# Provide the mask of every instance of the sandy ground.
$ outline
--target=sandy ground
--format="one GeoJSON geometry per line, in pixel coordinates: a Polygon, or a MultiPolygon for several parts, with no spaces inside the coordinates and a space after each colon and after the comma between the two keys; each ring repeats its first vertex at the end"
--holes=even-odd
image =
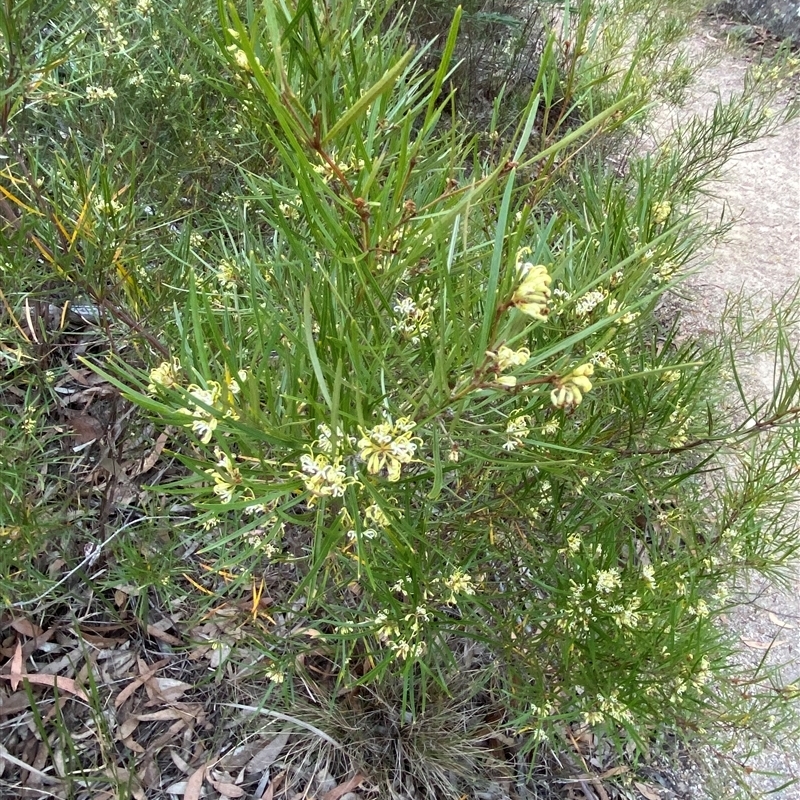
{"type": "MultiPolygon", "coordinates": [[[[686,335],[702,335],[716,330],[727,294],[744,292],[764,311],[800,278],[800,119],[782,128],[777,135],[760,141],[733,159],[724,177],[711,187],[714,195],[706,203],[710,217],[718,219],[724,209],[726,218],[736,220],[731,232],[713,250],[702,254],[700,271],[688,281],[691,299],[683,308],[686,335]]],[[[800,569],[789,587],[782,590],[761,579],[752,579],[742,592],[744,603],[730,614],[726,623],[742,645],[739,661],[756,667],[762,659],[777,667],[781,682],[787,683],[800,678],[800,569]],[[765,652],[762,643],[772,642],[772,648],[765,652]]],[[[713,63],[701,71],[684,107],[659,114],[657,128],[710,112],[718,98],[741,89],[747,65],[747,53],[735,53],[725,46],[724,35],[705,27],[691,41],[691,51],[699,56],[714,56],[713,63]]],[[[756,795],[771,791],[775,800],[800,800],[800,783],[774,791],[790,778],[800,779],[800,744],[770,744],[763,752],[746,760],[753,771],[746,780],[756,795]]],[[[686,798],[736,798],[746,796],[742,789],[717,781],[715,766],[720,757],[712,752],[704,752],[705,778],[699,770],[689,770],[685,776],[686,798]]],[[[743,359],[743,373],[751,394],[763,397],[771,392],[773,378],[772,358],[743,359]]]]}

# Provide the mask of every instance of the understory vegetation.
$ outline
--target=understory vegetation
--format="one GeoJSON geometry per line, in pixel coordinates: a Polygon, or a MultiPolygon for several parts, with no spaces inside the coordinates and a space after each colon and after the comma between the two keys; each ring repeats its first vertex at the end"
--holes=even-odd
{"type": "Polygon", "coordinates": [[[670,739],[713,741],[724,766],[738,767],[724,749],[731,741],[792,734],[792,687],[737,667],[719,620],[737,578],[754,569],[780,580],[799,546],[790,505],[797,493],[798,369],[785,331],[795,322],[782,310],[748,336],[776,354],[776,389],[766,402],[742,396],[730,342],[686,342],[660,302],[678,289],[700,247],[724,230],[698,213],[703,190],[736,150],[773,130],[796,112],[770,110],[788,64],[782,51],[756,65],[742,92],[648,149],[643,136],[654,102],[678,103],[692,75],[680,44],[697,9],[676,2],[586,0],[574,5],[321,2],[7,0],[0,11],[0,322],[0,589],[3,611],[0,781],[9,797],[330,797],[562,797],[576,786],[599,797],[653,797],[647,771],[670,739]]]}

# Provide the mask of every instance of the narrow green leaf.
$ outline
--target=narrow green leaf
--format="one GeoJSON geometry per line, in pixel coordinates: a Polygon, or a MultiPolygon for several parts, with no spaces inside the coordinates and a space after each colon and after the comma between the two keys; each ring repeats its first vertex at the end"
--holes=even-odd
{"type": "Polygon", "coordinates": [[[309,358],[321,392],[329,408],[333,411],[333,401],[327,386],[321,364],[319,360],[313,336],[313,322],[311,314],[311,306],[310,291],[308,286],[304,287],[303,304],[303,313],[304,333],[308,350],[309,358]]]}
{"type": "Polygon", "coordinates": [[[539,106],[541,95],[536,94],[532,99],[522,134],[521,133],[513,159],[514,161],[518,161],[523,155],[529,141],[532,129],[535,122],[539,106]]]}
{"type": "Polygon", "coordinates": [[[443,469],[440,448],[440,436],[438,427],[434,426],[432,430],[432,438],[431,442],[433,459],[434,479],[433,485],[426,497],[430,500],[437,500],[441,492],[443,485],[443,469]]]}
{"type": "Polygon", "coordinates": [[[399,76],[404,70],[413,56],[413,49],[409,49],[405,54],[385,75],[364,93],[351,108],[345,112],[323,138],[323,144],[331,141],[340,133],[348,128],[369,106],[374,100],[389,89],[396,81],[399,76]]]}
{"type": "Polygon", "coordinates": [[[509,175],[496,225],[496,234],[484,301],[484,315],[478,347],[475,354],[476,361],[481,359],[483,353],[487,350],[496,314],[497,300],[497,292],[501,267],[503,258],[505,237],[514,185],[516,170],[512,169],[509,175]]]}
{"type": "Polygon", "coordinates": [[[434,76],[434,80],[429,99],[424,122],[422,126],[423,130],[427,128],[435,111],[437,101],[444,81],[447,75],[449,66],[455,47],[462,14],[462,7],[460,4],[455,11],[439,66],[434,76]]]}
{"type": "Polygon", "coordinates": [[[280,31],[275,13],[275,5],[274,0],[264,0],[263,7],[265,12],[267,28],[270,37],[271,51],[271,55],[274,60],[276,69],[281,81],[281,89],[283,89],[287,80],[284,66],[282,44],[282,36],[280,31]]]}

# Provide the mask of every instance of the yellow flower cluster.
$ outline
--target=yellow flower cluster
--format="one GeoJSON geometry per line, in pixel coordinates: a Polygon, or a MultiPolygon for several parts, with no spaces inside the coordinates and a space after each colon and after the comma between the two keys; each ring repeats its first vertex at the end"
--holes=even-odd
{"type": "Polygon", "coordinates": [[[226,504],[233,501],[235,490],[237,486],[241,483],[241,474],[233,458],[219,449],[215,447],[215,454],[218,458],[217,465],[217,469],[210,469],[205,471],[213,478],[215,485],[212,491],[220,498],[221,502],[226,504]]]}
{"type": "Polygon", "coordinates": [[[393,306],[393,310],[396,316],[396,322],[391,326],[392,333],[399,333],[403,338],[408,339],[417,346],[422,339],[428,336],[431,326],[431,292],[426,289],[421,292],[418,301],[410,297],[405,297],[397,300],[393,306]]]}
{"type": "Polygon", "coordinates": [[[588,363],[578,367],[566,376],[557,379],[551,394],[551,402],[555,407],[568,409],[573,408],[581,403],[584,394],[592,389],[592,384],[589,378],[594,372],[592,364],[588,363]]]}
{"type": "Polygon", "coordinates": [[[672,209],[671,204],[667,201],[662,201],[654,204],[651,209],[651,217],[653,222],[658,225],[664,223],[669,218],[672,209]]]}
{"type": "MultiPolygon", "coordinates": [[[[189,407],[179,408],[179,413],[192,417],[192,421],[187,423],[184,427],[191,427],[205,445],[209,443],[217,426],[219,417],[238,419],[239,415],[233,407],[234,396],[240,392],[242,383],[247,377],[245,370],[239,371],[235,379],[226,371],[226,378],[223,385],[213,380],[207,381],[207,390],[191,383],[186,389],[190,396],[189,407]]],[[[176,359],[171,366],[166,361],[150,373],[151,383],[148,387],[148,391],[155,391],[157,385],[168,387],[178,385],[175,376],[179,366],[176,359]]]]}
{"type": "Polygon", "coordinates": [[[505,345],[501,345],[496,353],[490,351],[486,354],[496,362],[497,368],[500,372],[519,366],[524,366],[530,358],[530,350],[526,346],[515,351],[505,345]]]}
{"type": "Polygon", "coordinates": [[[509,418],[506,428],[507,441],[503,445],[503,449],[511,452],[524,443],[524,439],[529,433],[529,425],[530,419],[528,415],[518,414],[509,418]]]}
{"type": "Polygon", "coordinates": [[[219,383],[215,381],[208,381],[209,389],[204,389],[194,384],[190,385],[187,390],[191,396],[190,407],[179,408],[179,412],[192,417],[191,422],[186,423],[185,427],[190,427],[205,445],[209,443],[218,423],[216,415],[205,406],[216,408],[221,396],[221,388],[219,383]]]}
{"type": "Polygon", "coordinates": [[[180,371],[180,363],[177,359],[173,359],[172,362],[164,361],[157,367],[151,370],[149,374],[149,378],[150,382],[147,388],[148,393],[155,394],[159,387],[170,389],[178,385],[178,375],[180,371]]]}
{"type": "Polygon", "coordinates": [[[108,99],[109,100],[113,100],[117,98],[117,95],[113,87],[86,86],[86,98],[91,102],[108,99]]]}
{"type": "Polygon", "coordinates": [[[552,281],[544,265],[536,265],[526,262],[519,267],[521,282],[511,298],[511,304],[527,315],[540,320],[546,320],[549,313],[548,302],[551,295],[549,287],[552,281]]]}
{"type": "Polygon", "coordinates": [[[343,497],[346,487],[357,482],[355,478],[346,475],[345,468],[338,458],[331,461],[326,454],[304,454],[300,460],[301,471],[291,473],[302,478],[306,489],[310,494],[309,505],[313,506],[319,498],[332,497],[343,497]]]}
{"type": "MultiPolygon", "coordinates": [[[[229,28],[228,33],[235,41],[231,44],[227,46],[227,49],[239,69],[245,72],[252,72],[252,66],[246,52],[240,46],[238,42],[239,38],[239,32],[234,29],[229,28]]],[[[255,62],[261,67],[261,61],[256,57],[255,62]]]]}
{"type": "Polygon", "coordinates": [[[430,620],[430,616],[426,608],[420,605],[412,612],[403,616],[404,629],[401,633],[399,624],[389,620],[386,612],[379,612],[375,618],[375,623],[378,627],[377,636],[379,640],[394,652],[396,656],[402,660],[421,657],[427,650],[426,642],[420,638],[423,631],[423,624],[430,620]]]}
{"type": "Polygon", "coordinates": [[[362,435],[357,444],[360,458],[364,461],[370,474],[378,474],[385,469],[389,482],[399,481],[402,465],[412,463],[420,439],[412,435],[415,425],[414,421],[404,417],[393,423],[389,421],[381,423],[368,430],[360,429],[362,435]]]}
{"type": "Polygon", "coordinates": [[[475,595],[475,587],[472,577],[467,573],[460,569],[453,572],[449,577],[442,579],[442,583],[449,593],[444,599],[445,604],[450,605],[457,605],[459,595],[475,595]]]}
{"type": "Polygon", "coordinates": [[[586,317],[599,305],[607,298],[607,292],[603,289],[598,290],[593,290],[580,297],[576,303],[574,311],[575,315],[580,318],[586,317]]]}
{"type": "MultiPolygon", "coordinates": [[[[498,373],[518,366],[524,366],[530,358],[530,351],[526,346],[515,351],[505,345],[501,345],[496,353],[492,351],[487,351],[486,355],[494,361],[496,365],[496,369],[498,373]]],[[[495,383],[510,388],[516,387],[517,383],[517,377],[513,375],[498,375],[495,378],[495,383]]]]}

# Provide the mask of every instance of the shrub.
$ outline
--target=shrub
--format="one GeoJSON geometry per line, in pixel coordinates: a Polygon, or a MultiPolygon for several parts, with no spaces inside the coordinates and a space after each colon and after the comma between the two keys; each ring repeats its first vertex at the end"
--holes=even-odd
{"type": "MultiPolygon", "coordinates": [[[[643,752],[664,722],[686,728],[717,719],[744,724],[718,686],[730,667],[715,617],[726,607],[728,582],[745,567],[769,569],[794,553],[794,533],[764,519],[764,504],[791,483],[781,436],[795,436],[795,410],[777,406],[748,429],[719,417],[724,351],[679,343],[657,312],[660,298],[677,284],[705,231],[692,217],[699,187],[735,147],[772,125],[753,97],[663,150],[615,172],[605,158],[608,146],[635,131],[652,90],[683,80],[680,58],[666,75],[651,51],[678,34],[677,16],[634,5],[614,24],[587,3],[563,23],[575,35],[569,47],[552,32],[543,37],[529,85],[517,83],[509,101],[498,88],[486,130],[474,135],[455,109],[451,85],[461,12],[457,10],[433,70],[426,49],[408,50],[407,19],[347,1],[220,8],[221,22],[184,31],[197,71],[164,104],[199,121],[192,144],[146,176],[135,164],[139,134],[135,92],[115,99],[129,135],[113,147],[113,167],[92,153],[91,128],[72,137],[73,188],[56,168],[42,176],[61,220],[103,198],[93,230],[73,222],[71,238],[83,245],[82,262],[46,258],[111,308],[104,285],[114,282],[115,309],[138,309],[157,323],[161,336],[88,361],[167,431],[183,472],[153,496],[176,496],[196,511],[166,544],[152,587],[170,603],[185,603],[194,590],[173,580],[195,559],[212,562],[232,598],[252,589],[254,664],[229,656],[232,673],[270,678],[265,701],[300,703],[300,692],[347,720],[346,703],[380,709],[439,770],[426,792],[454,791],[448,771],[483,758],[481,747],[446,749],[448,715],[486,722],[476,708],[493,708],[492,727],[522,733],[529,752],[587,729],[643,752]],[[727,441],[741,442],[763,428],[774,434],[764,455],[753,455],[749,472],[710,495],[702,479],[727,441]],[[144,188],[166,199],[162,222],[139,233],[144,188]],[[203,165],[193,211],[181,212],[180,184],[203,165]],[[440,746],[413,739],[414,726],[434,718],[440,746]],[[639,48],[621,35],[649,9],[639,48]],[[266,584],[271,601],[267,612],[258,605],[266,584]],[[180,216],[171,242],[162,229],[180,216]],[[219,125],[214,144],[201,139],[219,125]]],[[[66,253],[53,218],[30,216],[17,236],[39,236],[51,253],[66,253]]],[[[146,84],[173,67],[168,52],[153,50],[146,84]]],[[[344,723],[337,736],[359,743],[344,723]]],[[[763,697],[752,702],[769,710],[776,701],[763,697]]],[[[188,133],[175,127],[173,145],[188,133]]]]}

